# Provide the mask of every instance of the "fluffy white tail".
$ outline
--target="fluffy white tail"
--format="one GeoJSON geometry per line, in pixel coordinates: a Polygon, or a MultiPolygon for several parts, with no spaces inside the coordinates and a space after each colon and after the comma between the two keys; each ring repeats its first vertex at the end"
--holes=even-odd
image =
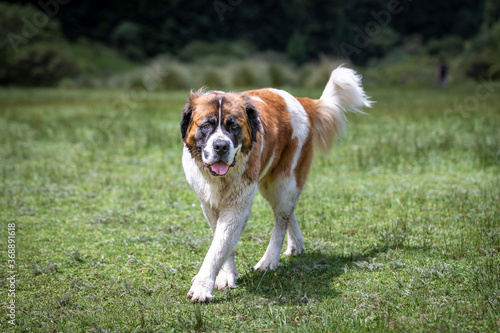
{"type": "Polygon", "coordinates": [[[345,112],[349,110],[356,112],[363,113],[361,107],[371,107],[372,103],[366,95],[361,84],[361,76],[357,74],[354,70],[340,66],[336,69],[332,71],[330,78],[318,102],[316,121],[314,125],[316,141],[320,148],[326,151],[330,149],[336,136],[344,130],[346,120],[345,112]]]}

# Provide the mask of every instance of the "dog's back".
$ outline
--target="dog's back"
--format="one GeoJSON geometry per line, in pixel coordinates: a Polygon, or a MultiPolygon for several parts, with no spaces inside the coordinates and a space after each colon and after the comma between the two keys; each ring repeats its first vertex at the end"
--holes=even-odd
{"type": "Polygon", "coordinates": [[[271,88],[254,90],[243,92],[248,95],[259,112],[262,128],[262,150],[260,154],[260,165],[259,180],[261,181],[268,176],[276,177],[283,173],[288,174],[296,170],[297,184],[301,189],[305,180],[313,154],[313,144],[325,152],[330,149],[335,139],[344,129],[346,120],[345,111],[362,112],[361,107],[370,107],[371,103],[361,87],[361,78],[355,71],[343,67],[339,67],[333,71],[320,99],[313,99],[305,97],[295,97],[285,91],[271,88]]]}

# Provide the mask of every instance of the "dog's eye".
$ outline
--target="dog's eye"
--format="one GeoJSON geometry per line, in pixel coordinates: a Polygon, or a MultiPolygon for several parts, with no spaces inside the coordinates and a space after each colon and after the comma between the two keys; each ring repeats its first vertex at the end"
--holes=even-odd
{"type": "Polygon", "coordinates": [[[236,124],[232,124],[230,127],[231,130],[235,131],[239,129],[239,126],[236,124]]]}
{"type": "Polygon", "coordinates": [[[201,129],[204,130],[208,130],[210,128],[210,124],[205,124],[201,126],[201,129]]]}

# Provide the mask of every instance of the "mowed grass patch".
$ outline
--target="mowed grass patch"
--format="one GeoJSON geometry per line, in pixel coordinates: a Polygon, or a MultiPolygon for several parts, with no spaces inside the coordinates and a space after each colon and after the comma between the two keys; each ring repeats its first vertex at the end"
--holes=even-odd
{"type": "MultiPolygon", "coordinates": [[[[7,331],[117,332],[142,331],[410,331],[495,331],[500,329],[500,138],[499,85],[488,85],[495,92],[479,100],[476,85],[442,89],[377,88],[367,91],[377,103],[364,115],[349,114],[348,130],[327,156],[318,152],[296,211],[308,250],[299,257],[281,258],[279,270],[260,273],[251,269],[264,253],[272,227],[272,212],[262,196],[255,197],[250,220],[237,248],[236,263],[240,273],[236,290],[215,291],[212,305],[191,304],[185,296],[211,242],[210,232],[198,201],[184,179],[181,163],[182,146],[178,126],[187,91],[168,93],[142,93],[138,91],[88,90],[29,90],[5,89],[0,91],[0,200],[2,272],[0,299],[3,310],[8,305],[7,223],[16,223],[16,327],[11,327],[4,311],[0,327],[7,331]]],[[[321,91],[294,90],[296,96],[318,97],[321,91]]]]}

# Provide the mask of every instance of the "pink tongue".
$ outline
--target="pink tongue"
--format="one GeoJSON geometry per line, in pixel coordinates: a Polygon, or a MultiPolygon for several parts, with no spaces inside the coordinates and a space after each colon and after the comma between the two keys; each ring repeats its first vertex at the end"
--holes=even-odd
{"type": "Polygon", "coordinates": [[[226,174],[229,168],[229,166],[223,162],[221,161],[219,161],[211,165],[210,166],[211,170],[217,174],[219,175],[223,175],[226,174]]]}

